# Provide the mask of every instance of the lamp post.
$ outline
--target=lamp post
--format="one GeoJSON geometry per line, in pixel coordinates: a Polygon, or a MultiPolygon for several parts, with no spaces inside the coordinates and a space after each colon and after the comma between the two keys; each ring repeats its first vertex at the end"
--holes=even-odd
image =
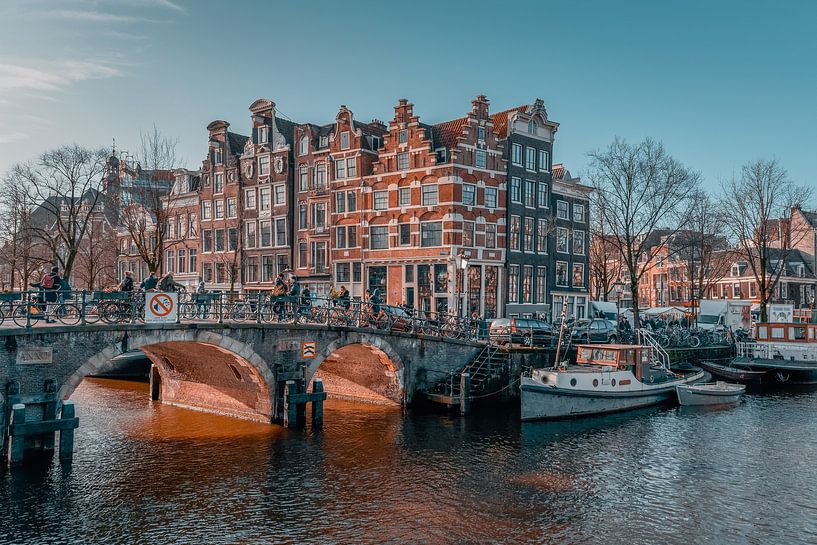
{"type": "Polygon", "coordinates": [[[459,317],[463,317],[463,309],[462,296],[460,290],[460,285],[459,278],[462,278],[462,283],[464,287],[463,291],[465,294],[466,302],[467,300],[468,291],[467,280],[467,274],[466,274],[469,261],[467,257],[463,253],[459,253],[455,257],[456,272],[455,273],[455,289],[457,301],[458,313],[459,317]]]}

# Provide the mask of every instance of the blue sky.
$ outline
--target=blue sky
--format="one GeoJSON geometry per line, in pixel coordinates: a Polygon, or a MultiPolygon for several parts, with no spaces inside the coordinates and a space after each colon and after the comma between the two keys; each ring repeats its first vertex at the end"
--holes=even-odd
{"type": "Polygon", "coordinates": [[[274,100],[283,114],[298,122],[330,123],[340,104],[347,104],[359,120],[390,119],[398,98],[409,98],[423,121],[433,123],[465,115],[475,95],[487,94],[494,112],[542,97],[552,119],[561,122],[553,158],[578,174],[587,166],[587,152],[607,145],[616,135],[635,141],[650,136],[662,140],[673,155],[702,172],[710,189],[750,159],[777,157],[798,183],[816,185],[811,167],[817,121],[817,2],[679,2],[510,2],[339,2],[143,0],[1,0],[0,5],[0,176],[13,163],[67,142],[108,146],[115,136],[119,148],[133,150],[140,131],[156,124],[164,133],[177,137],[184,166],[198,168],[207,146],[206,125],[215,118],[229,121],[236,132],[247,133],[250,103],[260,96],[274,100]]]}

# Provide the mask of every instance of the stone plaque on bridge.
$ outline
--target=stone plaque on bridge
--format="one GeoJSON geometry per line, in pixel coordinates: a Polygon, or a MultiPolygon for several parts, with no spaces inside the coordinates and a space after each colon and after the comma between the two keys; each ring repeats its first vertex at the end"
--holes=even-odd
{"type": "Polygon", "coordinates": [[[53,364],[53,349],[48,347],[22,347],[17,350],[17,356],[16,358],[17,364],[53,364]]]}

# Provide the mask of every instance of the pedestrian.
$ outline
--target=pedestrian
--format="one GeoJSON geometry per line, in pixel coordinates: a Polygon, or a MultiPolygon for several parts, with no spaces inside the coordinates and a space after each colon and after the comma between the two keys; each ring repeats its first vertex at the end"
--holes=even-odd
{"type": "Polygon", "coordinates": [[[345,310],[349,310],[350,306],[350,294],[345,286],[341,286],[338,298],[341,306],[345,310]]]}
{"type": "Polygon", "coordinates": [[[132,271],[125,271],[125,276],[118,286],[118,290],[124,292],[132,292],[134,287],[133,275],[132,271]]]}
{"type": "Polygon", "coordinates": [[[166,292],[173,292],[178,291],[182,286],[174,281],[173,273],[169,272],[161,279],[158,285],[159,291],[166,292]]]}
{"type": "Polygon", "coordinates": [[[151,271],[148,277],[141,282],[140,288],[145,291],[149,291],[155,289],[158,283],[158,279],[156,277],[155,272],[151,271]]]}
{"type": "Polygon", "coordinates": [[[305,286],[301,292],[300,299],[300,312],[305,315],[308,315],[311,307],[311,292],[308,286],[305,286]]]}
{"type": "Polygon", "coordinates": [[[51,271],[43,276],[40,281],[40,286],[43,291],[44,298],[46,305],[45,314],[46,322],[51,323],[55,322],[54,317],[58,303],[58,294],[61,284],[61,280],[58,267],[54,266],[51,271]]]}
{"type": "Polygon", "coordinates": [[[69,281],[67,277],[63,274],[60,281],[60,286],[58,299],[61,306],[65,301],[66,299],[70,298],[72,288],[69,281]]]}
{"type": "Polygon", "coordinates": [[[195,315],[203,319],[207,319],[209,314],[209,303],[205,283],[202,277],[198,277],[198,282],[196,290],[196,308],[195,315]]]}
{"type": "Polygon", "coordinates": [[[372,314],[375,318],[379,317],[381,310],[381,305],[382,301],[380,295],[379,289],[376,289],[371,292],[370,297],[371,308],[372,314]]]}

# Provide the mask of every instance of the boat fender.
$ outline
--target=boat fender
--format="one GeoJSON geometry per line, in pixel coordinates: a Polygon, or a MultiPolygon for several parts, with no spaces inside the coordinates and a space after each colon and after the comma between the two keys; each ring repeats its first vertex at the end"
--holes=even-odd
{"type": "Polygon", "coordinates": [[[654,383],[655,378],[654,377],[653,375],[650,375],[650,383],[654,383]]]}

